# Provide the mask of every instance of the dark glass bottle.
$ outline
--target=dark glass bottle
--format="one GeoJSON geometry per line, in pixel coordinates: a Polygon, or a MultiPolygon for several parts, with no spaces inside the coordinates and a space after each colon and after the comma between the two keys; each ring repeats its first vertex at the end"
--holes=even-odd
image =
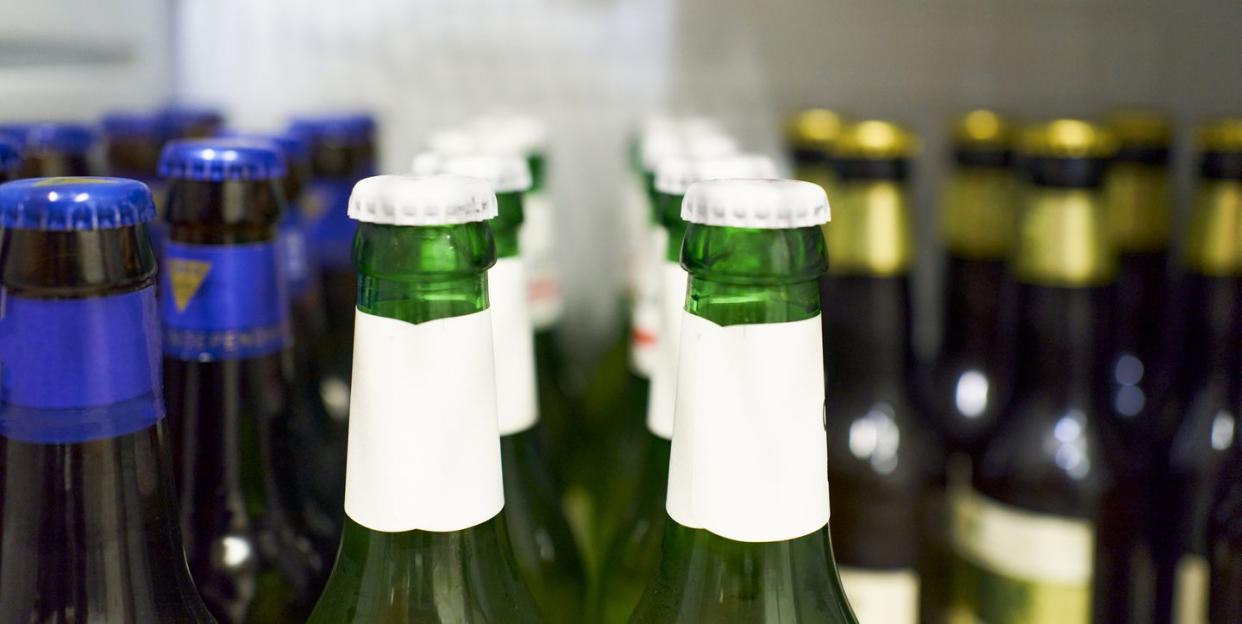
{"type": "Polygon", "coordinates": [[[286,352],[290,347],[289,304],[277,243],[277,227],[285,203],[278,179],[286,173],[282,155],[270,145],[227,138],[171,141],[162,152],[160,171],[170,184],[167,211],[168,238],[162,275],[166,396],[175,439],[183,534],[191,569],[205,601],[219,619],[231,622],[302,621],[319,590],[323,564],[291,515],[293,492],[282,486],[276,465],[293,460],[279,435],[295,405],[286,352]]]}
{"type": "Polygon", "coordinates": [[[149,190],[137,181],[108,178],[64,178],[17,181],[0,186],[0,289],[6,300],[0,325],[0,474],[0,622],[214,622],[194,587],[181,546],[160,384],[159,330],[155,292],[155,263],[144,226],[156,217],[149,190]]]}
{"type": "MultiPolygon", "coordinates": [[[[603,500],[600,508],[609,522],[611,538],[606,545],[590,603],[592,620],[611,624],[627,621],[658,563],[665,519],[664,502],[667,489],[671,422],[648,422],[643,434],[646,448],[633,486],[626,488],[604,486],[604,491],[621,500],[603,500]]],[[[665,249],[661,264],[666,268],[659,278],[669,283],[660,287],[671,298],[663,304],[661,328],[669,324],[668,317],[677,322],[688,277],[680,265],[681,245],[687,226],[681,215],[683,197],[692,183],[708,179],[743,178],[776,178],[776,164],[766,156],[746,154],[711,158],[670,158],[661,164],[655,182],[656,219],[664,232],[665,249]]],[[[642,411],[628,414],[636,421],[642,411]]]]}
{"type": "Polygon", "coordinates": [[[821,282],[825,374],[827,381],[828,476],[836,502],[831,529],[838,568],[851,605],[861,621],[903,623],[935,620],[945,603],[947,547],[943,517],[944,477],[940,443],[911,395],[910,272],[914,254],[907,182],[916,139],[898,125],[881,121],[863,121],[845,126],[838,138],[833,157],[837,172],[832,222],[824,225],[830,272],[821,282]]]}
{"type": "Polygon", "coordinates": [[[38,122],[12,126],[12,134],[19,143],[23,154],[23,162],[20,177],[88,176],[96,172],[91,159],[91,152],[96,139],[94,130],[86,124],[70,122],[38,122]]]}
{"type": "Polygon", "coordinates": [[[496,261],[496,244],[485,220],[498,217],[497,202],[486,182],[464,177],[377,176],[359,182],[350,200],[350,216],[358,221],[355,254],[359,283],[356,332],[357,374],[351,409],[345,526],[339,555],[326,588],[309,621],[314,623],[539,622],[537,611],[521,581],[507,537],[504,510],[508,505],[501,473],[496,392],[496,353],[493,346],[488,270],[496,261]]]}
{"type": "Polygon", "coordinates": [[[826,268],[823,236],[818,226],[828,219],[828,205],[821,187],[806,182],[783,180],[715,180],[692,185],[683,202],[683,217],[689,221],[680,261],[690,275],[681,325],[683,340],[669,472],[666,523],[660,560],[630,622],[855,623],[833,562],[828,526],[827,446],[824,430],[820,308],[818,282],[826,268]]]}
{"type": "Polygon", "coordinates": [[[9,140],[5,135],[0,135],[0,183],[9,181],[19,178],[22,161],[21,153],[16,142],[9,140]]]}
{"type": "Polygon", "coordinates": [[[979,448],[969,491],[954,492],[953,534],[959,563],[954,575],[954,610],[986,622],[1059,623],[1128,621],[1151,610],[1133,610],[1128,601],[1150,597],[1130,595],[1128,546],[1137,518],[1137,502],[1120,496],[1115,472],[1116,440],[1110,433],[1107,370],[1113,355],[1109,314],[1117,266],[1100,193],[1105,167],[1115,149],[1112,137],[1096,126],[1078,120],[1058,120],[1024,129],[1018,144],[1025,187],[1010,271],[1015,282],[1018,315],[1012,391],[1001,408],[997,429],[979,448]]]}
{"type": "Polygon", "coordinates": [[[167,138],[168,128],[162,116],[156,113],[130,112],[113,112],[103,116],[101,123],[105,147],[104,152],[104,164],[109,175],[124,177],[141,181],[150,188],[155,199],[158,218],[149,227],[151,242],[157,260],[162,257],[163,233],[163,203],[166,193],[164,182],[158,175],[158,165],[161,150],[167,138]]]}
{"type": "Polygon", "coordinates": [[[287,375],[292,385],[290,416],[280,430],[278,455],[293,458],[275,465],[284,484],[297,492],[295,514],[307,535],[312,539],[323,561],[331,562],[339,545],[340,509],[333,506],[339,502],[344,489],[344,466],[338,455],[345,441],[338,425],[329,414],[318,391],[322,368],[314,347],[323,341],[326,334],[326,321],[322,297],[318,288],[317,273],[310,258],[301,211],[301,204],[311,173],[308,144],[302,136],[289,132],[268,133],[227,131],[221,136],[270,143],[283,152],[287,173],[280,181],[286,203],[278,228],[279,250],[290,302],[290,320],[294,345],[288,350],[287,375]]]}
{"type": "MultiPolygon", "coordinates": [[[[1133,454],[1143,474],[1149,474],[1154,467],[1147,464],[1152,444],[1166,445],[1171,431],[1158,431],[1156,418],[1166,392],[1162,358],[1166,343],[1166,303],[1169,292],[1168,262],[1171,192],[1169,176],[1171,121],[1160,113],[1134,110],[1116,112],[1108,119],[1108,127],[1119,141],[1119,150],[1104,182],[1105,206],[1109,220],[1109,228],[1117,249],[1119,267],[1116,290],[1116,357],[1111,376],[1111,399],[1116,429],[1127,451],[1133,454]]],[[[1139,476],[1140,480],[1150,482],[1150,478],[1139,476]]]]}
{"type": "Polygon", "coordinates": [[[1208,621],[1212,624],[1228,624],[1242,620],[1242,436],[1235,435],[1233,448],[1220,473],[1220,486],[1211,512],[1209,533],[1210,551],[1209,555],[1210,567],[1208,621]]]}
{"type": "Polygon", "coordinates": [[[1182,339],[1176,389],[1164,420],[1178,425],[1168,447],[1168,462],[1157,501],[1158,520],[1153,538],[1158,548],[1157,622],[1205,622],[1208,616],[1210,515],[1224,463],[1236,444],[1236,431],[1242,399],[1242,298],[1242,171],[1242,122],[1222,121],[1202,128],[1200,146],[1202,152],[1197,193],[1189,221],[1177,302],[1181,313],[1182,339]]]}
{"type": "Polygon", "coordinates": [[[209,138],[217,135],[224,126],[226,116],[219,110],[206,106],[179,104],[173,104],[161,108],[157,113],[165,132],[165,138],[169,140],[182,139],[209,138]]]}
{"type": "Polygon", "coordinates": [[[793,178],[818,184],[829,193],[830,202],[835,199],[834,186],[835,173],[832,164],[832,151],[844,124],[844,120],[837,112],[822,108],[811,108],[796,112],[787,120],[785,137],[786,149],[793,164],[793,178]]]}
{"type": "Polygon", "coordinates": [[[969,459],[995,422],[1008,367],[1004,359],[1011,351],[1009,341],[1011,316],[1004,310],[1005,264],[1010,248],[1017,203],[1011,157],[1011,128],[1006,120],[992,111],[975,110],[960,117],[953,126],[952,169],[943,192],[940,214],[940,232],[946,255],[940,343],[937,354],[921,380],[921,394],[953,459],[948,472],[955,483],[969,479],[969,459]]]}

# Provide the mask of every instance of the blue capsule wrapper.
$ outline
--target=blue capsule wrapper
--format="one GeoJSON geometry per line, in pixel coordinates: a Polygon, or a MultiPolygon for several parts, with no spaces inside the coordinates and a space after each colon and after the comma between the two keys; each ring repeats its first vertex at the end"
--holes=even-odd
{"type": "Polygon", "coordinates": [[[234,245],[202,245],[165,241],[162,270],[161,306],[164,330],[164,352],[168,357],[190,361],[213,361],[259,357],[277,352],[290,345],[289,305],[278,243],[274,241],[234,245]]]}
{"type": "Polygon", "coordinates": [[[320,266],[335,269],[352,267],[351,252],[356,223],[348,217],[348,202],[353,186],[351,182],[336,180],[318,180],[311,185],[302,208],[307,229],[307,235],[315,260],[320,266]]]}
{"type": "Polygon", "coordinates": [[[291,204],[284,212],[278,231],[278,239],[289,296],[293,299],[299,299],[309,290],[311,283],[311,273],[309,251],[304,224],[300,215],[300,208],[291,204]]]}
{"type": "Polygon", "coordinates": [[[154,286],[122,295],[81,299],[33,299],[0,292],[0,436],[35,443],[75,443],[121,436],[149,427],[164,416],[161,386],[159,315],[154,286]]]}

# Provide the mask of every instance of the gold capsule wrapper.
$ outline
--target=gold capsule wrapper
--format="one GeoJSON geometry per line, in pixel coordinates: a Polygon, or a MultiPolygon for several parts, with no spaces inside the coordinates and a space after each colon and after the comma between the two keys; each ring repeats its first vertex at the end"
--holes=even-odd
{"type": "Polygon", "coordinates": [[[1105,179],[1104,187],[1105,201],[1109,222],[1109,229],[1119,253],[1158,252],[1166,250],[1169,242],[1170,222],[1170,187],[1167,172],[1164,167],[1138,163],[1118,163],[1111,167],[1105,179]]]}
{"type": "Polygon", "coordinates": [[[1200,274],[1215,276],[1242,276],[1242,181],[1230,180],[1205,180],[1198,191],[1188,228],[1188,238],[1184,261],[1186,269],[1200,274]]]}
{"type": "Polygon", "coordinates": [[[1017,205],[1016,182],[1010,171],[996,168],[969,167],[960,169],[951,175],[946,185],[943,198],[940,227],[941,237],[949,254],[959,257],[983,260],[1004,260],[1011,249],[1017,205]]]}
{"type": "Polygon", "coordinates": [[[829,260],[829,272],[835,275],[858,275],[885,277],[908,273],[913,260],[914,250],[907,190],[901,182],[886,180],[855,180],[842,183],[833,199],[833,220],[823,225],[829,260]]]}
{"type": "Polygon", "coordinates": [[[1060,287],[1086,287],[1106,284],[1114,279],[1117,269],[1117,260],[1108,230],[1100,192],[1092,189],[1069,188],[1028,187],[1023,190],[1024,198],[1011,265],[1014,274],[1020,282],[1038,285],[1060,287]]]}

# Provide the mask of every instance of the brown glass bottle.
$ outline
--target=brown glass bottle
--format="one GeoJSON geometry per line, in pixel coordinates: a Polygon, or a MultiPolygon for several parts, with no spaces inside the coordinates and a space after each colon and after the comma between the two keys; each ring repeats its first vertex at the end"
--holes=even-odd
{"type": "Polygon", "coordinates": [[[174,433],[184,541],[193,574],[205,601],[219,619],[229,622],[299,622],[305,619],[318,593],[324,565],[289,513],[293,493],[282,487],[277,464],[293,461],[279,432],[286,426],[295,402],[285,359],[290,340],[288,302],[276,244],[277,227],[285,202],[277,180],[286,172],[281,155],[273,146],[231,139],[173,141],[164,148],[160,170],[170,184],[167,211],[168,239],[162,276],[166,394],[174,433]]]}
{"type": "MultiPolygon", "coordinates": [[[[1175,391],[1163,421],[1178,424],[1168,445],[1167,467],[1159,481],[1154,542],[1158,548],[1157,622],[1202,622],[1208,617],[1209,559],[1214,553],[1209,540],[1212,509],[1222,477],[1222,467],[1237,444],[1236,426],[1242,401],[1242,353],[1238,348],[1242,335],[1242,189],[1242,122],[1220,121],[1201,129],[1199,180],[1182,264],[1184,268],[1176,296],[1181,332],[1175,391]]],[[[1228,506],[1230,497],[1226,487],[1222,504],[1228,506]]],[[[1231,527],[1220,527],[1226,537],[1231,527]]]]}
{"type": "Polygon", "coordinates": [[[0,596],[0,622],[214,622],[195,589],[186,564],[177,523],[164,407],[159,385],[158,320],[155,297],[155,263],[144,226],[156,216],[148,189],[136,181],[107,178],[67,178],[18,181],[0,186],[0,291],[5,293],[6,314],[0,321],[0,359],[9,367],[0,386],[0,596]]]}
{"type": "Polygon", "coordinates": [[[91,162],[91,152],[96,138],[93,129],[85,124],[70,122],[40,122],[22,125],[14,129],[21,134],[19,140],[23,154],[23,163],[20,176],[24,178],[35,177],[83,176],[91,175],[96,172],[91,162]]]}
{"type": "Polygon", "coordinates": [[[821,280],[825,369],[827,382],[826,423],[829,444],[828,475],[835,503],[830,526],[835,557],[847,596],[860,621],[908,622],[933,621],[947,591],[946,554],[943,526],[932,527],[942,514],[944,485],[941,445],[911,393],[910,279],[913,257],[912,231],[907,182],[917,139],[897,125],[879,121],[865,121],[845,126],[832,153],[837,176],[832,221],[823,226],[830,261],[828,275],[821,280]]]}

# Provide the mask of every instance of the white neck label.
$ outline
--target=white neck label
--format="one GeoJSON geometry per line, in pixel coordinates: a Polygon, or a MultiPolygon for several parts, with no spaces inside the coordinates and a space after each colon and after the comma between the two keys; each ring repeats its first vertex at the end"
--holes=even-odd
{"type": "Polygon", "coordinates": [[[546,192],[541,191],[536,193],[526,193],[523,200],[524,220],[519,233],[519,238],[528,278],[528,300],[531,319],[535,328],[544,329],[556,324],[563,314],[563,302],[561,290],[561,277],[556,255],[555,216],[552,203],[546,192]]]}
{"type": "Polygon", "coordinates": [[[660,274],[661,260],[667,240],[667,231],[662,227],[650,226],[645,239],[646,247],[640,257],[639,279],[631,315],[632,328],[631,333],[631,363],[633,371],[644,378],[651,378],[654,374],[660,354],[661,311],[660,306],[660,274]]]}
{"type": "Polygon", "coordinates": [[[658,343],[658,354],[651,379],[647,416],[648,428],[652,433],[665,439],[672,438],[675,401],[677,393],[679,354],[681,343],[680,328],[688,284],[688,273],[677,263],[663,260],[659,265],[659,319],[660,335],[658,343]]]}
{"type": "Polygon", "coordinates": [[[827,472],[827,448],[824,424],[824,385],[820,317],[786,323],[722,326],[687,312],[682,314],[680,361],[666,509],[673,520],[685,526],[704,529],[734,541],[757,542],[783,541],[805,536],[826,526],[830,514],[827,472]]]}
{"type": "Polygon", "coordinates": [[[368,529],[385,532],[462,530],[483,523],[499,513],[504,504],[497,422],[491,312],[487,311],[415,324],[358,311],[356,315],[354,356],[344,510],[349,517],[368,529]]]}
{"type": "Polygon", "coordinates": [[[528,309],[525,268],[520,258],[501,258],[488,272],[488,283],[494,335],[499,427],[501,436],[525,431],[537,422],[538,414],[532,325],[528,309]]]}

